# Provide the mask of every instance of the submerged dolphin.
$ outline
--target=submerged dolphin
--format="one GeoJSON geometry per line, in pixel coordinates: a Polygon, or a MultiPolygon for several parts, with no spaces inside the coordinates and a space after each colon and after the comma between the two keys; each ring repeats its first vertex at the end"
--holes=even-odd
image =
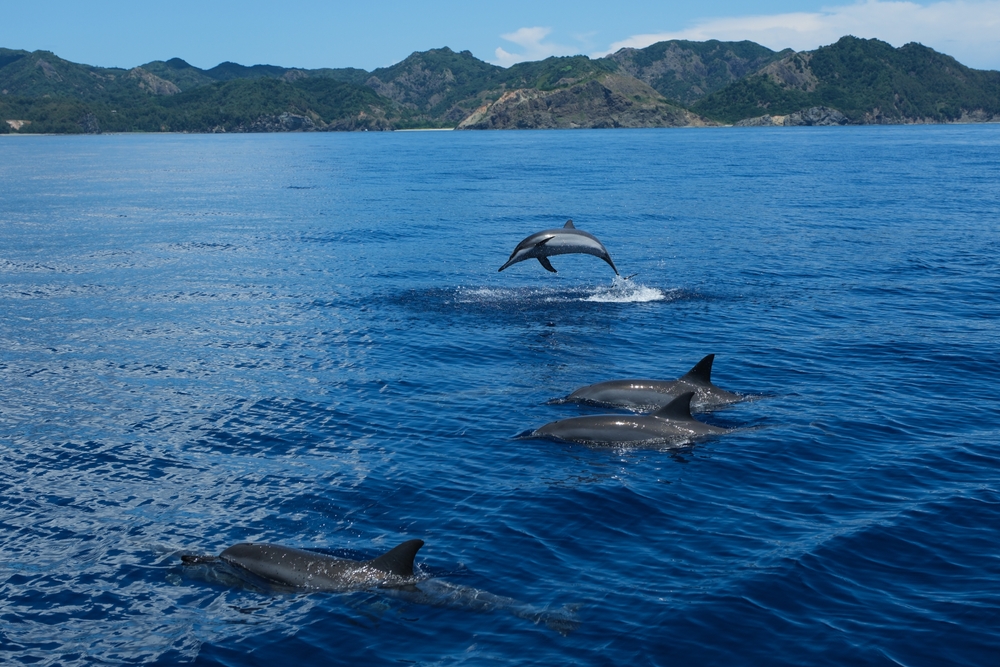
{"type": "Polygon", "coordinates": [[[695,392],[688,391],[682,394],[663,407],[648,415],[604,415],[573,417],[549,423],[532,432],[529,437],[545,437],[591,445],[626,446],[666,444],[675,444],[707,436],[729,433],[729,429],[714,426],[695,420],[690,413],[690,404],[695,392]]]}
{"type": "Polygon", "coordinates": [[[581,253],[593,255],[606,261],[618,276],[618,271],[610,257],[608,251],[598,239],[589,233],[575,229],[572,220],[568,220],[563,228],[545,230],[528,236],[518,244],[507,261],[498,271],[502,271],[513,264],[532,258],[537,259],[546,270],[556,273],[555,269],[548,260],[549,256],[564,254],[581,253]]]}
{"type": "Polygon", "coordinates": [[[452,583],[441,579],[430,579],[413,585],[384,590],[387,595],[410,603],[467,610],[484,613],[503,611],[536,624],[541,623],[565,636],[573,632],[579,624],[576,614],[580,604],[570,604],[559,608],[541,607],[525,603],[509,597],[497,595],[481,589],[452,583]]]}
{"type": "Polygon", "coordinates": [[[424,544],[423,540],[415,539],[404,542],[375,559],[364,561],[337,558],[324,554],[277,545],[242,543],[228,548],[217,557],[207,556],[181,555],[185,564],[192,565],[221,561],[262,579],[269,584],[298,589],[321,591],[344,591],[383,586],[399,586],[409,584],[413,578],[413,563],[416,553],[424,544]]]}
{"type": "Polygon", "coordinates": [[[559,403],[575,402],[607,407],[615,407],[638,411],[652,410],[663,406],[684,392],[693,391],[695,396],[692,402],[696,409],[709,410],[741,401],[744,397],[720,388],[712,383],[710,377],[715,354],[709,354],[694,366],[688,373],[676,380],[670,381],[635,379],[614,380],[592,384],[576,390],[566,397],[552,402],[559,403]]]}

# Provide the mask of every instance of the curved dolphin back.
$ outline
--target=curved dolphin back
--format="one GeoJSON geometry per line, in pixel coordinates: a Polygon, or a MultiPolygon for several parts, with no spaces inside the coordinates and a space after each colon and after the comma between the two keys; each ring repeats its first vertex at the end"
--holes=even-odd
{"type": "Polygon", "coordinates": [[[561,229],[547,229],[528,236],[517,245],[506,262],[498,269],[499,273],[514,264],[533,258],[537,259],[545,270],[556,273],[556,269],[552,265],[548,257],[556,255],[579,253],[597,256],[610,265],[616,275],[620,274],[604,245],[590,233],[577,229],[570,218],[561,229]]]}
{"type": "Polygon", "coordinates": [[[424,544],[424,540],[414,539],[400,544],[391,550],[369,562],[371,567],[390,574],[402,577],[413,577],[413,562],[416,554],[424,544]]]}
{"type": "Polygon", "coordinates": [[[685,392],[674,399],[666,405],[650,414],[651,417],[680,421],[682,420],[693,421],[694,419],[691,413],[690,404],[695,392],[685,392]]]}

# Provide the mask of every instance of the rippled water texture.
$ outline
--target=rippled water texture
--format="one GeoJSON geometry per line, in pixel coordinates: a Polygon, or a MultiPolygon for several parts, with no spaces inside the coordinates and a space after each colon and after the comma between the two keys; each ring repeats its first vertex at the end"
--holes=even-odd
{"type": "Polygon", "coordinates": [[[0,661],[50,665],[193,662],[206,665],[343,664],[920,665],[993,664],[1000,653],[1000,221],[1000,126],[203,136],[6,137],[0,147],[0,661]],[[549,421],[598,410],[546,403],[585,384],[622,377],[676,378],[707,353],[716,353],[714,379],[721,387],[761,397],[699,418],[737,431],[682,447],[615,450],[516,437],[549,421]],[[268,541],[366,560],[412,537],[427,541],[417,557],[422,589],[279,595],[241,586],[210,567],[182,567],[178,552],[214,554],[239,541],[268,541]],[[496,273],[521,238],[569,219],[604,242],[627,282],[594,256],[555,256],[553,275],[531,260],[496,273]]]}

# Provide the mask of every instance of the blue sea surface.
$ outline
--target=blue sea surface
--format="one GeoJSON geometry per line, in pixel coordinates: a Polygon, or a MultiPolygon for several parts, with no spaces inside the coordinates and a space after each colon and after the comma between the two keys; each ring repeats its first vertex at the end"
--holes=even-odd
{"type": "Polygon", "coordinates": [[[70,137],[3,137],[0,149],[0,663],[40,665],[128,664],[715,665],[997,665],[1000,646],[1000,126],[893,127],[70,137]],[[736,430],[724,436],[673,446],[627,449],[518,438],[547,422],[601,409],[548,402],[592,382],[627,377],[674,379],[715,352],[714,382],[753,399],[697,418],[736,430]],[[264,541],[365,560],[413,537],[422,539],[418,588],[279,594],[236,582],[209,566],[184,566],[180,553],[215,554],[240,541],[264,541]],[[603,241],[627,281],[594,256],[555,256],[556,275],[531,260],[497,272],[521,238],[570,219],[603,241]]]}

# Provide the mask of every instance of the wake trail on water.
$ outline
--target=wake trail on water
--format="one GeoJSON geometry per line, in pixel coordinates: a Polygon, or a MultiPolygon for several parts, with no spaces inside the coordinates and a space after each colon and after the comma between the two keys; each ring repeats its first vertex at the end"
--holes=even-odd
{"type": "Polygon", "coordinates": [[[680,289],[663,289],[642,284],[628,278],[616,276],[610,285],[594,286],[564,289],[547,287],[543,288],[494,288],[490,287],[472,288],[459,287],[456,294],[456,301],[460,303],[531,303],[560,303],[581,302],[604,303],[644,303],[671,300],[679,294],[680,289]]]}

